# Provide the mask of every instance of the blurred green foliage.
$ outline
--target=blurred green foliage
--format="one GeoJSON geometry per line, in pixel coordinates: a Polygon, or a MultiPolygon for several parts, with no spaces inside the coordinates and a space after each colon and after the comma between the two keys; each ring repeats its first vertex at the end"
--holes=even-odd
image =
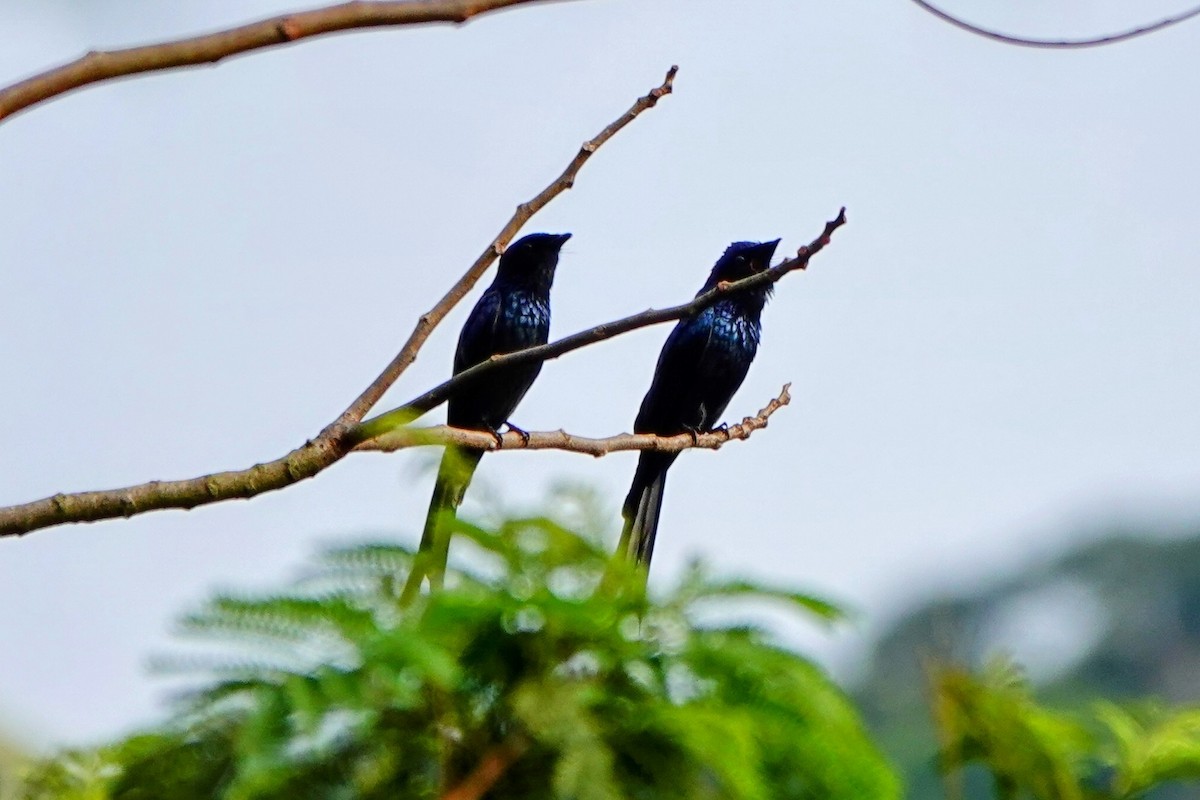
{"type": "MultiPolygon", "coordinates": [[[[900,797],[900,780],[860,722],[858,711],[820,669],[744,619],[747,607],[768,602],[809,620],[834,621],[838,609],[805,593],[743,580],[723,580],[694,565],[666,592],[647,595],[643,574],[608,558],[596,520],[606,517],[587,493],[564,494],[549,517],[507,519],[493,514],[483,526],[455,523],[462,558],[443,589],[405,607],[398,598],[414,554],[392,543],[371,543],[325,552],[287,592],[265,597],[220,596],[183,620],[183,632],[199,642],[202,655],[176,659],[173,668],[202,676],[161,727],[92,749],[63,752],[32,766],[14,797],[24,800],[147,800],[154,798],[390,798],[578,800],[771,800],[775,798],[889,800],[900,797]]],[[[879,740],[913,778],[912,796],[1009,800],[1123,800],[1191,797],[1200,772],[1200,710],[1137,701],[1114,685],[1069,684],[1066,672],[1038,692],[1011,661],[993,658],[975,671],[946,665],[981,662],[981,653],[958,647],[987,639],[945,637],[941,651],[915,636],[930,619],[942,630],[985,630],[988,611],[1066,580],[1121,605],[1106,611],[1110,624],[1078,660],[1089,680],[1108,674],[1089,665],[1114,662],[1105,649],[1120,643],[1125,659],[1157,657],[1147,643],[1190,654],[1193,559],[1178,558],[1190,545],[1167,543],[1158,567],[1178,571],[1182,601],[1148,603],[1124,578],[1145,570],[1127,556],[1135,546],[1123,541],[1066,556],[1058,568],[1023,574],[1011,586],[983,590],[992,603],[957,599],[914,614],[877,650],[878,677],[861,701],[876,721],[879,740]],[[1146,626],[1148,609],[1167,616],[1150,627],[1177,632],[1169,641],[1140,638],[1135,650],[1125,626],[1146,626]],[[915,674],[923,688],[905,689],[915,674]]]]}
{"type": "Polygon", "coordinates": [[[8,800],[14,797],[19,789],[17,778],[22,765],[28,757],[17,744],[6,737],[5,732],[0,731],[0,800],[8,800]]]}
{"type": "Polygon", "coordinates": [[[995,797],[1005,800],[1019,798],[1042,800],[1134,800],[1159,785],[1175,781],[1200,779],[1200,708],[1172,710],[1149,704],[1130,711],[1107,702],[1094,704],[1088,713],[1066,713],[1049,709],[1034,701],[1029,684],[1015,665],[998,658],[976,674],[953,668],[934,668],[932,678],[934,711],[941,745],[941,765],[947,774],[947,794],[951,799],[964,796],[960,771],[971,764],[981,765],[992,778],[995,797]]]}
{"type": "Polygon", "coordinates": [[[647,597],[642,574],[609,561],[605,548],[547,518],[507,520],[489,529],[458,523],[457,535],[471,550],[443,589],[403,609],[396,598],[411,565],[412,552],[392,544],[367,544],[325,553],[291,591],[267,598],[219,597],[185,620],[186,632],[227,648],[207,670],[209,683],[184,697],[174,717],[160,728],[92,750],[65,752],[31,770],[22,796],[28,800],[130,800],[145,798],[519,798],[733,800],[898,798],[898,778],[865,733],[854,708],[823,672],[755,626],[721,619],[720,609],[732,600],[775,603],[810,618],[833,620],[836,609],[802,593],[747,582],[719,580],[694,566],[662,597],[647,597]]]}
{"type": "MultiPolygon", "coordinates": [[[[961,592],[924,602],[890,624],[874,647],[867,668],[853,694],[878,743],[901,771],[911,799],[928,800],[945,796],[935,756],[939,746],[930,714],[929,664],[966,664],[986,676],[993,655],[1013,647],[1028,656],[1049,645],[1057,652],[1050,668],[1035,659],[1028,665],[1028,675],[1039,703],[1076,714],[1080,720],[1094,719],[1097,699],[1129,708],[1140,723],[1154,727],[1145,698],[1157,698],[1158,707],[1195,705],[1200,697],[1200,526],[1113,526],[1078,537],[1082,543],[1052,559],[1040,557],[1009,575],[967,583],[961,592]]],[[[965,797],[978,800],[995,796],[994,781],[978,761],[958,775],[965,797]]],[[[1145,795],[1153,800],[1190,800],[1200,795],[1197,784],[1161,783],[1145,795]]]]}

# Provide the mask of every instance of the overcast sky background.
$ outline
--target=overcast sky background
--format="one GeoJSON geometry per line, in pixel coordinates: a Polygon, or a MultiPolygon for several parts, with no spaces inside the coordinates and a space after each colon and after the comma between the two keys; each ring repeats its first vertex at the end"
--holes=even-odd
{"type": "MultiPolygon", "coordinates": [[[[785,278],[764,316],[764,347],[728,415],[752,414],[790,380],[795,401],[749,442],[685,455],[672,472],[655,565],[661,580],[698,554],[724,569],[804,586],[863,611],[863,623],[804,639],[826,659],[847,653],[908,603],[1039,560],[1114,519],[1189,520],[1200,508],[1200,262],[1200,113],[1196,102],[1200,22],[1098,51],[1046,52],[1000,46],[947,27],[907,2],[839,3],[595,0],[514,10],[459,27],[384,30],[325,38],[200,69],[138,78],[84,90],[0,123],[0,357],[0,503],[242,467],[278,456],[318,432],[379,372],[424,312],[490,240],[514,207],[554,178],[579,146],[679,63],[676,93],[612,140],[528,230],[573,231],[555,286],[555,335],[691,296],[730,240],[782,238],[792,252],[845,204],[850,221],[807,272],[785,278]]],[[[45,531],[0,542],[0,723],[41,741],[82,741],[154,719],[164,692],[146,662],[171,648],[171,620],[216,588],[269,588],[297,572],[317,545],[386,531],[416,541],[430,491],[429,453],[353,456],[310,482],[250,501],[45,531]]],[[[85,51],[195,33],[290,9],[280,0],[8,0],[0,5],[0,81],[7,83],[85,51]]],[[[549,364],[516,416],[522,427],[602,435],[628,430],[668,327],[651,328],[549,364]]],[[[952,8],[978,22],[1029,35],[1087,35],[1140,24],[1179,10],[1179,0],[956,1],[952,8]]],[[[511,504],[533,502],[560,479],[597,486],[615,515],[636,455],[513,454],[485,458],[479,479],[511,504]]],[[[393,406],[447,376],[456,334],[477,292],[445,322],[384,405],[393,406]]]]}

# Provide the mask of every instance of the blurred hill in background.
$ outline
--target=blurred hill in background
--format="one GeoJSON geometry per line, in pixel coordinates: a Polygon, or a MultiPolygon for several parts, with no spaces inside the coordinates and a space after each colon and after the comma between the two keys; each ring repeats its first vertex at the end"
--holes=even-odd
{"type": "MultiPolygon", "coordinates": [[[[880,637],[854,695],[883,747],[906,777],[909,798],[917,800],[945,797],[933,758],[937,747],[930,717],[925,664],[947,661],[976,668],[993,655],[1006,654],[1025,667],[1041,701],[1063,709],[1084,708],[1101,697],[1119,703],[1153,698],[1171,703],[1194,704],[1200,699],[1200,524],[1185,537],[1156,530],[1116,529],[1045,564],[1032,564],[1016,576],[973,592],[931,601],[899,619],[880,637]]],[[[992,797],[988,782],[967,780],[968,798],[992,797]]],[[[1158,800],[1186,796],[1164,788],[1150,795],[1158,800]]]]}

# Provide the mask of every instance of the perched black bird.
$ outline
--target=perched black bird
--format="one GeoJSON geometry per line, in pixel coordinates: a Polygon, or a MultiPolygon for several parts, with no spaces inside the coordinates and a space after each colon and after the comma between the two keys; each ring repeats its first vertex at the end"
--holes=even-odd
{"type": "MultiPolygon", "coordinates": [[[[456,375],[496,354],[504,354],[548,342],[551,314],[549,296],[561,248],[571,234],[530,234],[513,243],[501,256],[495,280],[478,301],[463,326],[454,358],[453,369],[456,375]]],[[[443,532],[447,516],[455,514],[484,451],[447,447],[440,465],[416,561],[402,596],[408,600],[416,595],[425,576],[429,577],[431,587],[440,587],[445,568],[450,536],[443,532]]],[[[488,431],[497,435],[502,424],[519,431],[508,420],[542,368],[541,361],[488,372],[465,385],[448,399],[448,423],[455,427],[488,431]]]]}
{"type": "MultiPolygon", "coordinates": [[[[773,289],[768,285],[722,297],[693,317],[682,319],[671,332],[660,354],[650,389],[644,398],[633,428],[635,432],[668,435],[713,431],[736,390],[740,387],[756,354],[761,334],[760,315],[773,289]]],[[[649,567],[662,503],[666,472],[679,454],[643,451],[623,507],[624,527],[619,552],[643,566],[649,567]]],[[[779,239],[765,243],[735,242],[729,246],[713,268],[699,295],[724,282],[736,281],[768,269],[779,239]]]]}

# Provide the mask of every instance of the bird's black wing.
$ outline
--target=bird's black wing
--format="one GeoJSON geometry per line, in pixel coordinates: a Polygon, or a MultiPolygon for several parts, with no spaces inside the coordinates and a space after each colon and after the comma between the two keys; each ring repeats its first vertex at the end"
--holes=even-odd
{"type": "Polygon", "coordinates": [[[704,425],[702,367],[712,346],[713,328],[702,311],[702,315],[678,322],[664,345],[657,363],[652,384],[644,398],[634,425],[635,432],[669,435],[700,429],[704,425]]]}
{"type": "Polygon", "coordinates": [[[480,298],[472,310],[462,328],[454,358],[453,370],[456,374],[488,358],[497,351],[498,328],[500,324],[502,307],[502,295],[492,286],[480,298]]]}

